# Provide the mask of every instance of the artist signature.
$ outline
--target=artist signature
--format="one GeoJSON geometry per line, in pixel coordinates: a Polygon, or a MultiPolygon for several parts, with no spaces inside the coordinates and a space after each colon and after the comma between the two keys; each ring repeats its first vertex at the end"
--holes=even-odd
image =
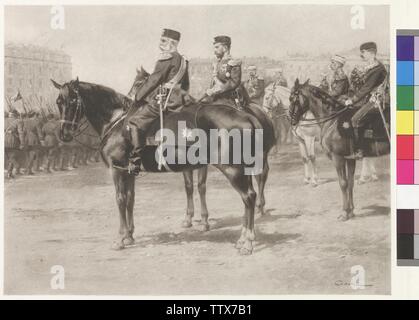
{"type": "MultiPolygon", "coordinates": [[[[348,282],[341,280],[336,280],[335,282],[335,286],[350,286],[353,285],[349,282],[348,282]]],[[[356,288],[359,289],[363,289],[369,287],[373,287],[373,285],[371,284],[355,284],[356,288]]]]}

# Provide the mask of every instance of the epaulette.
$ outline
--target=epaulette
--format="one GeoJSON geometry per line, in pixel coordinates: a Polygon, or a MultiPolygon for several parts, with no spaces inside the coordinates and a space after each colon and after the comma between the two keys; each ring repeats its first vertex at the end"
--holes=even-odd
{"type": "Polygon", "coordinates": [[[240,61],[242,60],[235,59],[231,59],[226,63],[229,65],[233,67],[238,66],[240,66],[242,62],[240,61]]]}
{"type": "Polygon", "coordinates": [[[158,60],[160,61],[164,60],[168,60],[172,58],[173,58],[173,54],[169,52],[162,52],[160,55],[158,60]]]}

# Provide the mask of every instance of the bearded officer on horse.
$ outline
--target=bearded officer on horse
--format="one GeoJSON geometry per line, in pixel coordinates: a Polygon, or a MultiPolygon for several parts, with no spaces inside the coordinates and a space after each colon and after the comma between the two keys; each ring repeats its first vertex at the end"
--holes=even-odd
{"type": "Polygon", "coordinates": [[[131,133],[131,140],[133,147],[129,157],[128,172],[137,176],[140,170],[142,152],[146,144],[146,133],[153,121],[159,117],[161,108],[173,110],[178,108],[184,104],[184,98],[187,94],[189,87],[188,60],[177,51],[177,48],[181,34],[177,31],[169,29],[164,29],[160,39],[159,46],[161,53],[154,70],[140,87],[136,93],[133,108],[137,109],[134,114],[129,120],[129,126],[131,133]]]}

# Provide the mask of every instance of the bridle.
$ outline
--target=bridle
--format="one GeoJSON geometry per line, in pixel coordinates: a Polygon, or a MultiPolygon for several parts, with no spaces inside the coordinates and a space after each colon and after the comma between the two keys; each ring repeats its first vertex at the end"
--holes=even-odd
{"type": "MultiPolygon", "coordinates": [[[[73,118],[72,120],[62,119],[59,120],[60,123],[67,124],[71,124],[71,128],[76,128],[76,130],[72,130],[72,136],[73,138],[78,136],[81,134],[88,128],[87,119],[85,119],[82,123],[81,120],[85,111],[85,105],[81,96],[78,89],[73,89],[73,90],[76,94],[77,98],[76,99],[76,109],[74,113],[73,118]],[[84,127],[82,126],[87,125],[84,127]]],[[[63,112],[64,118],[65,116],[65,112],[63,112]]]]}
{"type": "MultiPolygon", "coordinates": [[[[336,118],[340,115],[348,110],[348,106],[344,106],[342,109],[327,116],[323,117],[318,117],[311,119],[303,119],[304,121],[309,123],[303,124],[299,124],[299,126],[307,126],[320,125],[332,120],[336,118]]],[[[298,116],[298,119],[295,119],[296,115],[294,111],[293,114],[290,114],[290,118],[297,123],[301,120],[301,116],[306,112],[304,111],[300,111],[302,113],[298,116]]],[[[300,93],[300,91],[295,92],[297,93],[293,93],[296,97],[298,102],[298,106],[299,110],[301,110],[301,104],[299,99],[300,95],[306,99],[308,99],[308,98],[300,93]]],[[[297,102],[292,102],[294,106],[297,102]]],[[[337,101],[335,101],[341,105],[343,105],[337,101]]]]}

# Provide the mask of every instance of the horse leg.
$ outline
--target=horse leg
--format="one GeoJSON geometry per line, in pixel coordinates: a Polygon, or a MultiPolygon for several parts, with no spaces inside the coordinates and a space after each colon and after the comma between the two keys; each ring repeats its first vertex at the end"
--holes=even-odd
{"type": "Polygon", "coordinates": [[[201,213],[201,219],[202,231],[209,231],[210,227],[208,220],[209,216],[206,200],[206,187],[208,168],[206,165],[205,167],[198,169],[198,189],[200,197],[201,213]]]}
{"type": "Polygon", "coordinates": [[[267,155],[266,155],[264,160],[264,164],[263,169],[261,174],[255,176],[256,181],[258,186],[258,191],[256,201],[257,214],[258,213],[262,214],[260,215],[265,215],[265,200],[264,191],[269,171],[269,165],[267,155]]]}
{"type": "Polygon", "coordinates": [[[185,189],[187,197],[187,210],[185,218],[183,222],[182,223],[182,227],[187,228],[193,227],[192,226],[192,219],[194,215],[194,211],[193,190],[194,186],[193,185],[193,170],[188,170],[183,172],[184,181],[185,185],[185,189]]]}
{"type": "Polygon", "coordinates": [[[134,244],[135,240],[134,241],[133,233],[135,228],[134,223],[134,215],[133,215],[135,199],[135,176],[131,175],[125,175],[126,183],[126,216],[128,231],[128,237],[123,240],[124,241],[124,245],[130,245],[134,244]]]}
{"type": "Polygon", "coordinates": [[[348,190],[347,189],[348,194],[348,202],[347,215],[348,219],[352,218],[355,216],[353,212],[354,211],[353,194],[355,176],[356,162],[357,161],[352,159],[348,159],[346,160],[347,166],[348,190]]]}
{"type": "Polygon", "coordinates": [[[349,205],[348,198],[348,184],[346,172],[346,163],[345,159],[341,156],[334,154],[333,159],[338,176],[339,180],[339,184],[341,189],[342,194],[343,208],[344,214],[339,216],[338,220],[344,221],[348,220],[348,218],[347,214],[349,205]]]}
{"type": "Polygon", "coordinates": [[[304,139],[298,138],[298,144],[304,167],[304,178],[303,182],[306,184],[309,184],[310,182],[310,170],[308,162],[309,162],[306,144],[306,140],[304,139]]]}
{"type": "Polygon", "coordinates": [[[315,146],[315,137],[311,137],[307,139],[308,143],[308,157],[311,169],[311,183],[314,187],[318,185],[318,179],[316,163],[315,146]]]}
{"type": "Polygon", "coordinates": [[[233,187],[240,195],[245,207],[243,218],[241,235],[236,244],[236,248],[240,249],[240,254],[245,255],[251,254],[253,250],[253,241],[255,240],[254,221],[254,217],[256,194],[252,184],[252,176],[248,175],[245,175],[243,166],[227,166],[219,165],[218,167],[228,179],[233,187]]]}
{"type": "Polygon", "coordinates": [[[127,183],[126,179],[127,173],[117,169],[112,168],[112,175],[115,187],[116,195],[116,201],[118,206],[119,212],[119,218],[120,222],[119,235],[118,239],[113,244],[112,248],[116,250],[120,250],[124,248],[124,239],[129,237],[129,230],[126,217],[127,201],[127,183]]]}

